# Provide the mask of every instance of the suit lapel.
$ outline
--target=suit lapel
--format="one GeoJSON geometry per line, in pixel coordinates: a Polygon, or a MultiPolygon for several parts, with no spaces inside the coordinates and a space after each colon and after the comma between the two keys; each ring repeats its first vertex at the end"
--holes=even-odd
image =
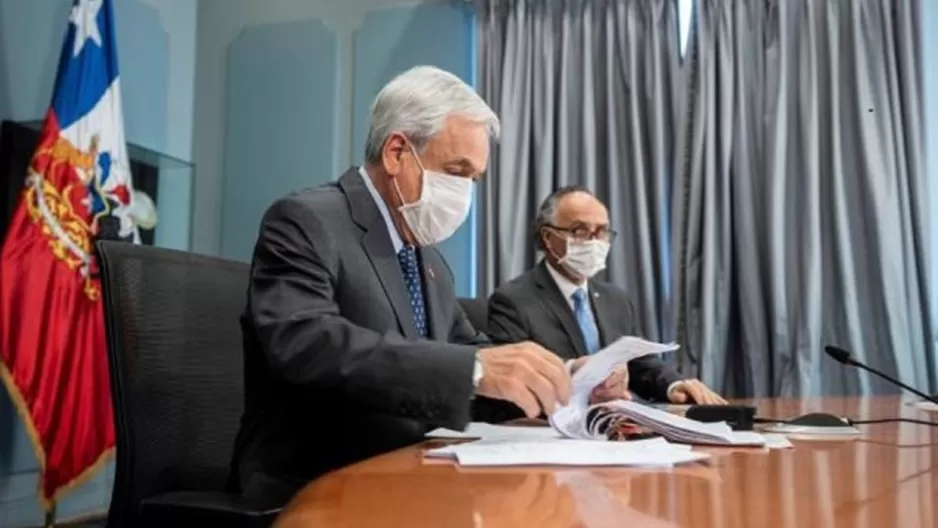
{"type": "Polygon", "coordinates": [[[600,340],[600,346],[604,347],[609,345],[611,341],[619,337],[614,331],[615,325],[614,317],[626,317],[628,314],[615,314],[609,306],[606,293],[603,288],[596,283],[591,281],[589,286],[592,310],[595,318],[600,340]]]}
{"type": "Polygon", "coordinates": [[[432,249],[420,248],[421,273],[423,280],[429,338],[444,341],[448,339],[449,331],[443,317],[442,310],[442,304],[440,300],[440,267],[441,263],[432,249]]]}
{"type": "Polygon", "coordinates": [[[353,168],[346,172],[339,180],[340,187],[346,194],[354,221],[365,231],[361,243],[392,307],[402,332],[407,337],[414,338],[418,337],[414,324],[413,311],[400,263],[392,245],[388,231],[388,227],[357,169],[353,168]]]}
{"type": "Polygon", "coordinates": [[[568,302],[564,297],[546,267],[546,261],[541,261],[535,269],[535,281],[538,288],[546,291],[542,303],[546,308],[560,324],[572,340],[577,356],[583,356],[588,354],[585,344],[585,340],[568,302]]]}

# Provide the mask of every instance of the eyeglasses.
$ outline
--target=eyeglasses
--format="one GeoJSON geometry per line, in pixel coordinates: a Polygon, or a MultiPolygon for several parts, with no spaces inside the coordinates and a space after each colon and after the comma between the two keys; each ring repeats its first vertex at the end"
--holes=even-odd
{"type": "Polygon", "coordinates": [[[571,235],[574,239],[582,241],[591,240],[600,240],[612,243],[617,236],[617,232],[606,227],[599,227],[592,229],[586,226],[580,225],[565,228],[552,225],[547,225],[550,229],[571,235]]]}

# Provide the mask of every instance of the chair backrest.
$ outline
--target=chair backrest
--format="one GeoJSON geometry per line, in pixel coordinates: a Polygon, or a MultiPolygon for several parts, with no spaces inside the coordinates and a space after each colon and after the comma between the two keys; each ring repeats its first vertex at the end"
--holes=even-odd
{"type": "Polygon", "coordinates": [[[108,526],[121,525],[121,519],[135,517],[142,498],[173,491],[224,491],[232,452],[243,409],[243,368],[240,317],[244,304],[249,277],[249,264],[123,242],[98,242],[97,247],[105,311],[112,397],[117,435],[117,466],[108,526]]]}
{"type": "Polygon", "coordinates": [[[473,326],[478,330],[482,332],[486,331],[488,319],[488,298],[459,298],[458,300],[463,310],[466,314],[473,326]]]}

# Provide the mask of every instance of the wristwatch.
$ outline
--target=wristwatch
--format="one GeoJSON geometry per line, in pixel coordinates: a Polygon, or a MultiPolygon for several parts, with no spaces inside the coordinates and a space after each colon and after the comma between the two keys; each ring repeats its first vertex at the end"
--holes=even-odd
{"type": "Polygon", "coordinates": [[[476,357],[474,365],[472,382],[473,380],[473,386],[477,389],[484,375],[483,368],[481,362],[478,357],[476,357]]]}

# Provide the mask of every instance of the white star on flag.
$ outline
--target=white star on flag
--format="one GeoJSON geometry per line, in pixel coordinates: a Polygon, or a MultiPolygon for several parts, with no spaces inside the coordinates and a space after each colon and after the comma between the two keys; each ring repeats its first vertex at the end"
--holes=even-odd
{"type": "Polygon", "coordinates": [[[77,56],[84,46],[85,42],[89,39],[95,42],[98,46],[102,46],[102,40],[97,23],[97,16],[102,6],[102,0],[81,0],[73,6],[70,17],[70,22],[75,25],[75,34],[74,41],[73,56],[77,56]]]}

